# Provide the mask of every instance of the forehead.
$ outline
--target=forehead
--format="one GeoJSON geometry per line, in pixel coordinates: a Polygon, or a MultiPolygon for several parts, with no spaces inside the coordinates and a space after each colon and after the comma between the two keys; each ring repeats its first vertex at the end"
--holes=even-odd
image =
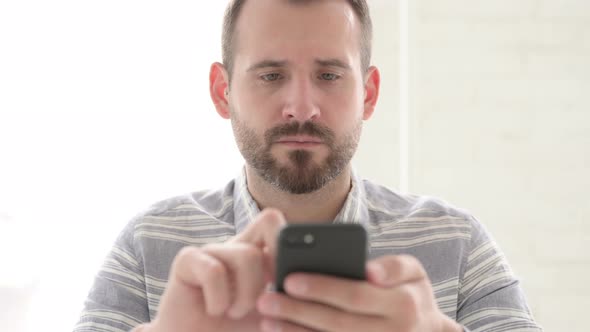
{"type": "Polygon", "coordinates": [[[245,3],[236,25],[234,44],[234,58],[236,67],[267,59],[282,60],[295,63],[313,60],[319,58],[332,58],[339,59],[353,66],[356,62],[360,61],[360,26],[357,18],[348,2],[343,0],[324,0],[298,1],[276,0],[250,0],[245,3]]]}

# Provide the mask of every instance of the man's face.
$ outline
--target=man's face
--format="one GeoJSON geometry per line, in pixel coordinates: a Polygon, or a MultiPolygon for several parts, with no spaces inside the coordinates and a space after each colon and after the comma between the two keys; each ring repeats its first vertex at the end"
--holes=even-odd
{"type": "Polygon", "coordinates": [[[346,1],[311,1],[305,4],[291,4],[286,1],[268,0],[246,1],[237,24],[234,63],[229,104],[233,128],[238,146],[247,163],[264,179],[284,191],[296,194],[308,193],[319,189],[336,177],[347,167],[358,145],[363,119],[369,117],[364,110],[364,76],[361,71],[359,43],[360,27],[355,14],[346,1]]]}

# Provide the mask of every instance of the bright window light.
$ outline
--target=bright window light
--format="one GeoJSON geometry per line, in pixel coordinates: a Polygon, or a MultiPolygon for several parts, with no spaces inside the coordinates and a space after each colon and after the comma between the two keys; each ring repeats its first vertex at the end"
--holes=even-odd
{"type": "Polygon", "coordinates": [[[0,243],[0,312],[0,326],[8,326],[11,332],[31,331],[70,331],[77,320],[84,298],[101,263],[118,233],[133,216],[156,201],[196,190],[220,186],[239,172],[243,162],[233,140],[230,124],[217,115],[209,97],[208,82],[209,64],[220,59],[220,35],[222,14],[227,1],[120,1],[26,0],[0,2],[0,243]],[[3,309],[16,306],[28,307],[28,318],[11,316],[3,309]],[[17,294],[22,301],[16,302],[8,294],[17,294]]]}
{"type": "Polygon", "coordinates": [[[400,164],[400,173],[399,188],[401,192],[408,192],[409,188],[409,4],[408,0],[399,0],[399,38],[400,42],[399,51],[399,57],[400,89],[399,94],[400,98],[399,103],[399,129],[400,137],[399,135],[400,154],[399,158],[400,164]]]}

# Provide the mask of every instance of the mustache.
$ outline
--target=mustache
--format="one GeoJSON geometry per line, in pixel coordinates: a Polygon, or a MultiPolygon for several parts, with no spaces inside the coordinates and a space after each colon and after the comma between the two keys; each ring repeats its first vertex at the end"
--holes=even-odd
{"type": "Polygon", "coordinates": [[[265,138],[266,142],[269,146],[284,136],[303,135],[311,136],[319,138],[325,143],[329,145],[333,143],[335,135],[334,135],[333,131],[326,126],[309,121],[302,123],[294,122],[277,126],[268,130],[265,134],[265,138]]]}

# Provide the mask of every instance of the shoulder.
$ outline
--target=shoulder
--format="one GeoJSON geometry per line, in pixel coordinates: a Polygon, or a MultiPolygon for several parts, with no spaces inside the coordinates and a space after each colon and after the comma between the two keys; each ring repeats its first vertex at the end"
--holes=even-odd
{"type": "Polygon", "coordinates": [[[450,218],[464,221],[470,223],[474,221],[474,219],[469,211],[455,206],[448,202],[440,198],[427,195],[418,195],[401,193],[389,188],[364,179],[363,183],[366,194],[365,197],[368,210],[374,216],[392,220],[423,218],[429,219],[444,218],[450,218]]]}
{"type": "Polygon", "coordinates": [[[198,238],[202,238],[208,235],[215,237],[233,231],[233,191],[234,181],[221,188],[212,190],[203,190],[172,197],[156,202],[134,216],[122,233],[134,240],[138,238],[147,238],[163,240],[176,240],[190,245],[198,238]]]}
{"type": "Polygon", "coordinates": [[[375,256],[386,254],[410,254],[418,258],[429,272],[429,276],[434,280],[446,280],[456,272],[463,270],[469,255],[474,249],[484,245],[488,236],[485,229],[469,211],[458,207],[440,198],[426,195],[417,195],[400,193],[388,188],[365,180],[366,202],[370,221],[369,230],[371,234],[373,252],[375,256]]]}
{"type": "Polygon", "coordinates": [[[136,215],[135,219],[140,219],[154,217],[158,217],[179,216],[196,214],[197,215],[205,215],[217,219],[223,218],[231,207],[233,200],[233,190],[234,182],[232,181],[222,188],[216,189],[196,191],[172,197],[156,202],[136,215]]]}

